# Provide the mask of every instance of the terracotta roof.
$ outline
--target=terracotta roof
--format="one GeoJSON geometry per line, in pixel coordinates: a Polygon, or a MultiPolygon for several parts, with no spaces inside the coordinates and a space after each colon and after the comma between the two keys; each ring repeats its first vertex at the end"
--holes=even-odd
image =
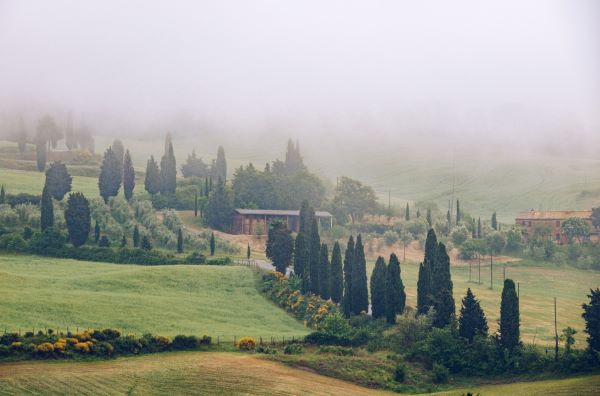
{"type": "MultiPolygon", "coordinates": [[[[253,209],[235,209],[236,212],[243,215],[265,215],[286,216],[299,216],[299,210],[275,210],[253,209]]],[[[316,211],[315,214],[318,217],[333,217],[329,212],[325,211],[316,211]]]]}
{"type": "Polygon", "coordinates": [[[563,220],[569,218],[590,218],[592,214],[591,209],[586,211],[536,211],[522,212],[517,215],[516,220],[563,220]]]}

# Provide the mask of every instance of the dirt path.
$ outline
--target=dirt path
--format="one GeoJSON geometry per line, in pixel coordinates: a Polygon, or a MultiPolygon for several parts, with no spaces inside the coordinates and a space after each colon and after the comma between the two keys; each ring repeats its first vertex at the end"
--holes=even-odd
{"type": "Polygon", "coordinates": [[[25,362],[0,364],[0,394],[145,394],[179,394],[268,395],[357,395],[388,394],[317,374],[309,371],[296,369],[274,362],[262,359],[257,355],[214,352],[186,352],[182,353],[165,353],[97,362],[25,362]]]}

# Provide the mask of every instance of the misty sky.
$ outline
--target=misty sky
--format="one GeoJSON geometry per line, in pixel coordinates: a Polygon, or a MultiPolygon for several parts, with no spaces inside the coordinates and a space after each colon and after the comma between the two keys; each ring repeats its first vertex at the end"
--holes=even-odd
{"type": "Polygon", "coordinates": [[[45,112],[72,115],[103,128],[139,133],[157,127],[190,134],[200,125],[240,131],[285,128],[293,125],[293,133],[319,134],[326,130],[348,131],[369,137],[370,133],[406,134],[418,131],[443,135],[512,133],[514,138],[550,133],[600,135],[600,2],[592,0],[488,1],[187,1],[0,1],[0,114],[20,112],[34,118],[45,112]]]}

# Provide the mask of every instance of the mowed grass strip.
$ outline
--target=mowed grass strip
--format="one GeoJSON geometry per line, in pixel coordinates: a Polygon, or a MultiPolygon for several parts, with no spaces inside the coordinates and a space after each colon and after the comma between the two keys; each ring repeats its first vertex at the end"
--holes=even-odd
{"type": "MultiPolygon", "coordinates": [[[[576,329],[576,347],[582,348],[586,346],[586,335],[583,331],[585,325],[582,315],[582,304],[588,301],[589,289],[600,286],[600,272],[563,267],[546,267],[517,261],[506,264],[506,277],[519,283],[520,299],[521,338],[524,343],[531,344],[552,346],[554,342],[554,315],[553,298],[557,296],[557,323],[559,336],[563,328],[570,326],[576,329]]],[[[451,266],[454,296],[456,304],[456,314],[460,312],[461,302],[469,286],[480,301],[486,315],[491,334],[497,331],[503,282],[504,264],[494,264],[494,272],[493,276],[494,288],[490,290],[490,271],[489,262],[482,261],[481,284],[476,283],[478,276],[477,263],[473,264],[471,272],[471,282],[469,282],[469,265],[451,266]]],[[[416,288],[418,276],[418,263],[401,263],[401,274],[407,295],[407,305],[416,307],[416,288]]],[[[374,266],[374,262],[369,262],[367,266],[368,277],[370,277],[374,266]]]]}
{"type": "MultiPolygon", "coordinates": [[[[7,192],[11,194],[26,193],[30,194],[41,195],[45,180],[45,172],[24,171],[8,169],[0,169],[0,185],[4,185],[7,192]]],[[[93,177],[73,176],[72,185],[72,191],[77,192],[81,192],[89,198],[99,197],[98,179],[93,177]]]]}
{"type": "Polygon", "coordinates": [[[208,335],[228,339],[234,336],[301,336],[307,334],[307,329],[299,322],[262,296],[256,288],[256,275],[248,267],[220,266],[146,266],[106,264],[63,259],[54,259],[24,255],[2,255],[0,262],[0,329],[28,331],[49,328],[63,330],[81,328],[115,328],[127,333],[151,333],[170,336],[181,334],[208,335]]]}
{"type": "Polygon", "coordinates": [[[0,364],[0,395],[26,394],[67,395],[111,395],[118,394],[141,395],[168,394],[253,395],[350,395],[389,394],[369,389],[304,370],[295,369],[251,355],[235,353],[182,352],[122,358],[110,361],[86,362],[32,362],[0,364]]]}

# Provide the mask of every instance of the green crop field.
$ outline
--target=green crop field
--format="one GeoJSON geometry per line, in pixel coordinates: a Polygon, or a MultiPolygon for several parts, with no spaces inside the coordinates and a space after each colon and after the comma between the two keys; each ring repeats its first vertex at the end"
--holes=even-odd
{"type": "Polygon", "coordinates": [[[250,268],[227,266],[145,266],[107,264],[21,255],[2,255],[0,261],[0,327],[11,331],[49,328],[62,330],[80,328],[116,328],[127,333],[143,334],[147,332],[170,336],[181,334],[207,335],[231,339],[235,336],[302,336],[308,332],[304,326],[260,295],[256,287],[256,279],[250,268]]]}
{"type": "MultiPolygon", "coordinates": [[[[0,185],[4,185],[7,192],[13,194],[22,193],[37,194],[41,194],[45,180],[45,174],[41,172],[25,171],[6,169],[0,169],[0,185]]],[[[72,187],[72,191],[76,191],[84,193],[88,197],[99,196],[98,183],[98,178],[77,176],[73,176],[72,187]]]]}
{"type": "MultiPolygon", "coordinates": [[[[535,345],[554,345],[553,297],[557,296],[557,320],[559,335],[563,328],[570,326],[576,329],[576,346],[582,348],[586,346],[581,304],[587,301],[590,288],[596,288],[600,283],[600,272],[580,270],[569,268],[535,266],[520,262],[506,263],[506,276],[520,283],[520,302],[521,336],[524,343],[531,344],[535,341],[535,345]]],[[[480,301],[486,315],[491,332],[496,331],[498,321],[503,279],[503,264],[494,264],[494,290],[489,290],[490,278],[489,263],[482,262],[481,285],[475,283],[478,275],[477,264],[473,265],[472,274],[472,282],[469,282],[469,267],[464,265],[451,267],[457,313],[459,312],[461,301],[469,286],[480,301]]],[[[418,263],[402,263],[401,274],[407,295],[407,305],[415,307],[416,303],[416,285],[418,277],[418,263]]],[[[367,268],[369,277],[375,263],[369,262],[367,268]]]]}

